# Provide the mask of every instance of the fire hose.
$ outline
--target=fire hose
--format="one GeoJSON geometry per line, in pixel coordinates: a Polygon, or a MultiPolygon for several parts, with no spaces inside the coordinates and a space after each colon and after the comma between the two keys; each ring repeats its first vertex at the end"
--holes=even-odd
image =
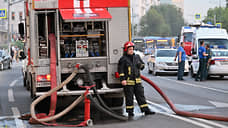
{"type": "Polygon", "coordinates": [[[201,118],[211,120],[224,121],[228,121],[228,117],[218,116],[205,114],[197,113],[189,112],[178,110],[167,96],[168,95],[165,95],[159,87],[153,82],[149,79],[142,75],[141,74],[141,78],[152,86],[164,99],[168,104],[173,111],[178,115],[189,117],[201,118]]]}
{"type": "MultiPolygon", "coordinates": [[[[55,120],[59,118],[64,115],[70,111],[84,99],[85,97],[86,96],[82,95],[69,106],[64,110],[56,115],[47,117],[40,119],[37,118],[35,112],[35,106],[41,101],[52,94],[53,93],[60,89],[68,83],[76,76],[77,72],[76,69],[65,81],[60,84],[60,86],[58,86],[55,88],[49,91],[45,94],[39,97],[34,101],[32,103],[30,109],[31,114],[32,118],[36,121],[45,125],[51,125],[49,124],[44,123],[47,122],[55,120]]],[[[52,124],[51,126],[53,126],[52,124]]]]}

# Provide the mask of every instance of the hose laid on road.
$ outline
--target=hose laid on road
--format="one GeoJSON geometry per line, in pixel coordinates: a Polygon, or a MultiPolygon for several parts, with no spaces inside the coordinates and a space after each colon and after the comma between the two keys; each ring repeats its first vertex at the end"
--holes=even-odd
{"type": "Polygon", "coordinates": [[[49,117],[41,119],[39,119],[36,117],[35,110],[35,106],[41,101],[52,94],[53,93],[60,89],[67,84],[76,76],[77,72],[76,69],[65,81],[60,84],[60,86],[58,86],[55,88],[49,91],[45,94],[39,97],[34,101],[32,103],[30,107],[30,110],[32,118],[39,122],[48,122],[59,118],[67,113],[71,110],[79,103],[84,99],[84,95],[83,94],[69,106],[63,111],[59,113],[56,115],[49,117]]]}
{"type": "Polygon", "coordinates": [[[178,110],[167,96],[168,95],[165,95],[159,87],[153,82],[149,79],[142,75],[141,74],[141,78],[152,86],[164,99],[168,104],[173,111],[178,115],[189,117],[193,117],[207,119],[211,120],[224,121],[228,121],[228,117],[218,116],[206,114],[197,113],[189,112],[178,110]]]}

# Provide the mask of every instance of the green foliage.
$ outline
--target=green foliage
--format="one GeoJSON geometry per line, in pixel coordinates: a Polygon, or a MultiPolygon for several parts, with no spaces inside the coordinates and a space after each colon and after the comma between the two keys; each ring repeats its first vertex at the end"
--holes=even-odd
{"type": "Polygon", "coordinates": [[[22,42],[18,40],[19,41],[16,41],[13,45],[18,47],[19,49],[23,49],[24,47],[24,43],[22,43],[22,42]]]}
{"type": "Polygon", "coordinates": [[[141,30],[139,33],[140,36],[177,36],[179,33],[181,29],[181,28],[184,24],[184,20],[182,16],[182,13],[178,11],[178,10],[175,6],[171,5],[161,5],[159,6],[152,6],[145,16],[142,17],[141,22],[140,21],[141,30]]]}
{"type": "Polygon", "coordinates": [[[221,8],[215,7],[217,8],[210,9],[208,10],[207,15],[207,16],[204,20],[205,23],[209,22],[213,22],[211,23],[215,24],[214,20],[216,20],[216,23],[222,23],[222,27],[228,30],[228,8],[223,8],[219,7],[221,8]]]}

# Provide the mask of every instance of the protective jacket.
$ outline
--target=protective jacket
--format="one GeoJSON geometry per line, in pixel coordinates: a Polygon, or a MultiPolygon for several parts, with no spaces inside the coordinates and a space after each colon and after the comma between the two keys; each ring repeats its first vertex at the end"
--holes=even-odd
{"type": "Polygon", "coordinates": [[[126,54],[122,56],[119,61],[118,66],[118,71],[120,75],[120,81],[126,80],[127,81],[127,85],[133,85],[141,83],[140,73],[141,72],[139,71],[144,69],[144,63],[141,59],[139,55],[134,55],[136,54],[130,55],[126,55],[126,54]]]}

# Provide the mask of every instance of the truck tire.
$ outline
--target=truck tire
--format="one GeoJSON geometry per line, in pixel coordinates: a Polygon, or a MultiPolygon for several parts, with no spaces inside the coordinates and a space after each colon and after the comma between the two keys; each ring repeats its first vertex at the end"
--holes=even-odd
{"type": "Polygon", "coordinates": [[[30,91],[30,96],[33,100],[36,96],[35,95],[34,88],[32,80],[32,75],[30,73],[30,79],[29,83],[30,91]]]}

